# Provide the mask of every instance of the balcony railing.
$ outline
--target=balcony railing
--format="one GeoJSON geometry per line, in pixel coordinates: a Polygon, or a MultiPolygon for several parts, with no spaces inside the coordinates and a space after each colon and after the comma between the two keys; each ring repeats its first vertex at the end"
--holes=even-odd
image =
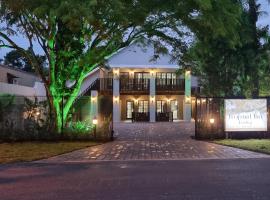
{"type": "Polygon", "coordinates": [[[120,93],[144,93],[148,94],[149,92],[149,87],[150,83],[149,79],[120,79],[120,93]]]}
{"type": "MultiPolygon", "coordinates": [[[[149,94],[150,86],[150,79],[120,79],[120,93],[123,94],[149,94]]],[[[156,93],[159,94],[184,94],[185,88],[185,80],[183,79],[158,79],[157,77],[156,82],[156,93]]],[[[90,95],[89,91],[92,90],[98,90],[103,93],[112,93],[113,89],[113,79],[111,78],[100,78],[95,81],[87,90],[89,94],[87,95],[90,95]]],[[[194,95],[200,93],[199,88],[192,88],[192,94],[194,95]]]]}
{"type": "Polygon", "coordinates": [[[160,78],[156,79],[156,91],[159,92],[173,92],[184,93],[185,87],[185,80],[183,79],[158,79],[160,78]]]}
{"type": "Polygon", "coordinates": [[[99,90],[102,92],[108,92],[108,93],[112,92],[113,88],[113,79],[111,78],[100,78],[99,81],[99,90]]]}
{"type": "Polygon", "coordinates": [[[173,113],[171,112],[157,112],[156,115],[156,121],[165,122],[172,122],[173,120],[173,113]]]}
{"type": "Polygon", "coordinates": [[[132,112],[132,122],[146,122],[150,120],[149,116],[149,112],[132,112]]]}

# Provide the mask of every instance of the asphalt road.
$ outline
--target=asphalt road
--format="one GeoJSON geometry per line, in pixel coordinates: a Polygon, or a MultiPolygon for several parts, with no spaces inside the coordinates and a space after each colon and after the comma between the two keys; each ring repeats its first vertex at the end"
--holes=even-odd
{"type": "Polygon", "coordinates": [[[270,159],[261,158],[259,159],[208,160],[151,161],[133,161],[125,162],[121,161],[80,163],[32,163],[5,165],[0,165],[0,199],[5,200],[90,200],[94,199],[103,200],[133,200],[137,199],[148,200],[170,199],[185,200],[224,200],[236,200],[240,199],[247,200],[251,199],[262,200],[270,200],[270,159]]]}

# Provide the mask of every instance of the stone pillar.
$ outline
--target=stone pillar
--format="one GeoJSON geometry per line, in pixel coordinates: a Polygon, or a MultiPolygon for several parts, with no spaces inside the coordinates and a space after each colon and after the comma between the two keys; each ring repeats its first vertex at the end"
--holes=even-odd
{"type": "Polygon", "coordinates": [[[191,101],[191,71],[187,70],[185,73],[185,96],[183,108],[183,117],[185,121],[191,121],[191,108],[192,110],[191,101]]]}
{"type": "Polygon", "coordinates": [[[92,123],[93,118],[98,118],[98,91],[94,90],[92,90],[91,93],[91,109],[90,113],[91,111],[90,117],[91,115],[90,119],[92,123]]]}
{"type": "Polygon", "coordinates": [[[150,118],[150,122],[155,122],[156,120],[156,85],[155,72],[152,70],[150,73],[150,83],[149,96],[150,108],[149,106],[150,118]]]}
{"type": "Polygon", "coordinates": [[[120,88],[119,73],[119,69],[117,68],[118,69],[113,69],[113,122],[120,122],[121,118],[120,103],[120,88]]]}

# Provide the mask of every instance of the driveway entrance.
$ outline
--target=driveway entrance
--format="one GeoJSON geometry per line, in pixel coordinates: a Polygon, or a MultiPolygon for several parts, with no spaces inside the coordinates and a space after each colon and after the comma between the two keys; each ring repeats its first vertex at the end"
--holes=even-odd
{"type": "Polygon", "coordinates": [[[171,123],[162,122],[158,123],[121,123],[115,124],[115,132],[116,140],[105,144],[80,150],[48,159],[47,161],[61,161],[74,162],[100,160],[100,161],[113,160],[172,160],[195,159],[221,159],[244,158],[253,158],[268,157],[267,155],[229,147],[227,147],[202,141],[197,141],[191,138],[194,134],[194,123],[180,122],[171,123]]]}

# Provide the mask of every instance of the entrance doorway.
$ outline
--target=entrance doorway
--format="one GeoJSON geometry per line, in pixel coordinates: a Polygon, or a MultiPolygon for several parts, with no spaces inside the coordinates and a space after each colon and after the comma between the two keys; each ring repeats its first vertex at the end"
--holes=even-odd
{"type": "Polygon", "coordinates": [[[173,114],[173,120],[177,120],[178,118],[178,101],[176,100],[172,100],[170,104],[171,108],[172,116],[173,114]]]}
{"type": "Polygon", "coordinates": [[[134,101],[127,101],[126,106],[126,118],[127,120],[131,120],[132,118],[132,114],[134,111],[134,101]]]}

